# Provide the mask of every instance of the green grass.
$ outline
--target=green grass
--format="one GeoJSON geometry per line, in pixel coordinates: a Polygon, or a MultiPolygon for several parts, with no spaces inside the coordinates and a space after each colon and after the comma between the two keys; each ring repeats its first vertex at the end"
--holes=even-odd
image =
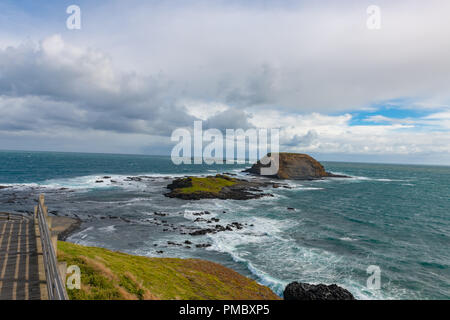
{"type": "Polygon", "coordinates": [[[68,290],[69,298],[75,300],[101,300],[160,299],[164,300],[179,299],[183,300],[222,299],[238,300],[249,299],[280,299],[270,289],[254,281],[216,263],[197,259],[155,258],[136,256],[95,247],[87,247],[59,241],[58,246],[58,260],[67,262],[68,266],[73,265],[79,265],[81,272],[81,289],[68,290]]]}
{"type": "Polygon", "coordinates": [[[231,186],[237,183],[237,180],[233,178],[224,178],[215,176],[217,177],[190,177],[192,183],[192,187],[189,187],[178,189],[181,193],[186,193],[205,192],[216,193],[220,192],[223,188],[227,186],[231,186]]]}

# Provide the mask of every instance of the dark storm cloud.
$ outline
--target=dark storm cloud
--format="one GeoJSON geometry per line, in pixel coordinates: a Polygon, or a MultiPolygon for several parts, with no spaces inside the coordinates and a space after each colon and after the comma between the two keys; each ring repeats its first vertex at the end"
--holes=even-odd
{"type": "Polygon", "coordinates": [[[62,127],[84,129],[94,129],[110,131],[169,135],[175,127],[191,125],[195,118],[187,114],[185,110],[175,104],[177,94],[166,79],[142,76],[132,73],[124,74],[116,71],[108,57],[96,51],[82,49],[68,45],[57,35],[44,40],[38,47],[30,44],[12,47],[0,51],[0,111],[2,116],[0,120],[0,130],[32,130],[55,127],[62,127]]]}
{"type": "Polygon", "coordinates": [[[254,126],[249,123],[249,116],[244,111],[237,109],[229,109],[212,116],[204,122],[204,127],[207,129],[211,128],[215,128],[221,130],[225,132],[226,129],[246,129],[250,128],[254,126]]]}
{"type": "Polygon", "coordinates": [[[288,147],[307,147],[317,141],[319,137],[316,131],[314,130],[310,130],[304,135],[295,135],[290,139],[286,141],[282,141],[283,145],[287,146],[288,147]]]}

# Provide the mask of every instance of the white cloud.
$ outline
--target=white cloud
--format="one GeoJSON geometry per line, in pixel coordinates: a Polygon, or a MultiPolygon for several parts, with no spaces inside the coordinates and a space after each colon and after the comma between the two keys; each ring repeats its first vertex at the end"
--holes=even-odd
{"type": "MultiPolygon", "coordinates": [[[[260,112],[253,111],[252,124],[270,128],[276,127],[281,128],[281,149],[299,152],[322,154],[339,154],[410,155],[433,154],[441,159],[448,159],[450,155],[450,132],[441,127],[437,130],[416,130],[412,120],[387,121],[393,123],[382,125],[351,125],[352,116],[349,114],[337,116],[324,115],[317,113],[299,115],[282,113],[275,110],[269,112],[265,110],[260,112]]],[[[384,121],[393,119],[383,117],[384,121]]],[[[418,118],[417,123],[425,121],[418,118]]]]}
{"type": "Polygon", "coordinates": [[[221,112],[223,112],[229,109],[229,107],[222,103],[208,102],[187,100],[189,101],[183,101],[179,102],[179,105],[183,106],[188,114],[193,116],[201,120],[206,120],[211,117],[216,115],[221,112]]]}

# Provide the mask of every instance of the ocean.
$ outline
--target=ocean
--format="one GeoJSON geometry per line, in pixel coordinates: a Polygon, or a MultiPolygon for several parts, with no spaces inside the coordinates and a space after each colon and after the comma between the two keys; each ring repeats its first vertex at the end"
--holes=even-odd
{"type": "Polygon", "coordinates": [[[339,178],[313,181],[285,181],[291,188],[266,189],[274,196],[245,201],[211,199],[196,201],[165,198],[166,187],[174,177],[189,175],[201,176],[229,172],[245,179],[246,174],[241,171],[250,164],[222,165],[173,165],[169,157],[156,156],[39,152],[23,152],[1,151],[0,156],[0,186],[8,188],[0,188],[0,211],[30,214],[39,194],[44,193],[51,214],[81,218],[83,222],[80,230],[69,237],[68,241],[85,245],[99,246],[134,254],[155,257],[174,257],[207,259],[227,266],[268,286],[281,296],[286,284],[292,281],[329,284],[335,283],[349,290],[357,299],[450,299],[450,167],[332,162],[321,162],[328,171],[352,176],[348,179],[339,178]],[[197,213],[209,211],[208,219],[216,217],[221,225],[239,221],[244,227],[240,230],[229,231],[197,236],[190,236],[188,231],[209,225],[197,213]],[[367,287],[368,266],[379,266],[380,272],[380,289],[367,287]],[[167,242],[182,243],[189,240],[193,245],[172,245],[167,242]],[[197,248],[196,243],[210,246],[197,248]]]}

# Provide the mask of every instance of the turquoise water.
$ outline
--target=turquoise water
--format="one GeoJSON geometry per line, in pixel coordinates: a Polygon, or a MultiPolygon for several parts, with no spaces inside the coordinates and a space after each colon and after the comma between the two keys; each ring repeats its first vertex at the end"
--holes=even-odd
{"type": "Polygon", "coordinates": [[[78,243],[99,246],[150,256],[199,257],[219,262],[268,285],[279,294],[287,283],[294,280],[315,283],[336,283],[349,289],[358,299],[450,299],[450,167],[322,162],[327,170],[353,176],[349,179],[330,179],[318,181],[287,181],[292,189],[268,189],[274,196],[250,201],[216,200],[186,201],[164,197],[165,187],[173,176],[214,174],[218,172],[230,172],[244,176],[241,172],[248,164],[214,166],[202,165],[173,165],[168,157],[69,153],[23,152],[0,152],[0,185],[9,187],[0,190],[0,211],[30,212],[38,193],[46,193],[49,207],[54,214],[80,217],[83,221],[82,229],[68,240],[78,243]],[[236,221],[246,225],[242,230],[195,237],[189,236],[182,228],[206,227],[205,222],[197,221],[194,212],[208,210],[224,224],[236,221]],[[370,264],[381,268],[381,290],[366,288],[367,268],[370,264]],[[208,248],[188,248],[168,246],[167,241],[181,242],[186,241],[211,244],[208,248]],[[126,178],[144,175],[138,182],[126,178]],[[163,218],[154,215],[155,211],[166,213],[163,218]]]}

